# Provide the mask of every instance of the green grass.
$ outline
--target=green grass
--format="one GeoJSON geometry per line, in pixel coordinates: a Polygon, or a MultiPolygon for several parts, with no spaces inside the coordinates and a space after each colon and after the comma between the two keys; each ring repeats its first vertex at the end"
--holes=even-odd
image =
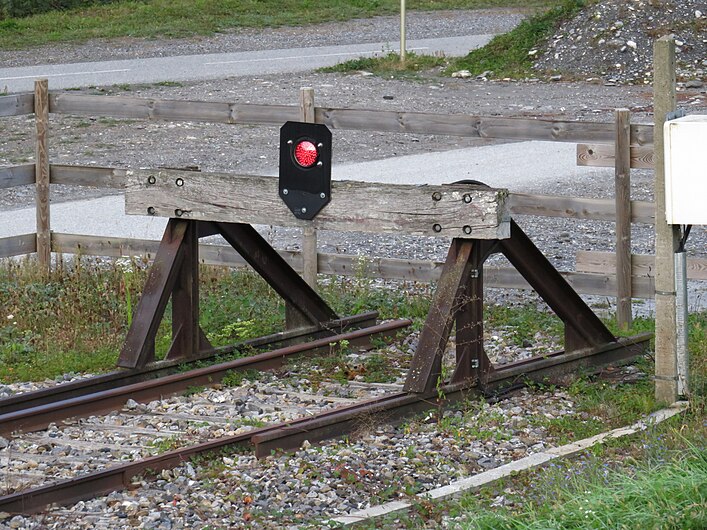
{"type": "Polygon", "coordinates": [[[392,53],[378,57],[354,59],[328,68],[320,69],[324,72],[340,72],[367,71],[384,78],[413,77],[415,73],[437,67],[444,67],[444,74],[448,75],[459,70],[468,70],[474,76],[493,71],[492,78],[514,78],[538,75],[532,69],[534,58],[527,53],[542,45],[544,41],[552,35],[561,22],[573,17],[590,0],[560,0],[556,2],[547,2],[544,7],[550,8],[525,20],[510,32],[496,36],[485,47],[471,51],[466,57],[446,59],[442,57],[410,54],[403,62],[398,54],[392,53]]]}
{"type": "MultiPolygon", "coordinates": [[[[208,35],[240,28],[308,25],[316,22],[339,21],[356,18],[395,14],[399,12],[399,0],[332,0],[327,3],[308,0],[147,0],[143,1],[125,1],[99,6],[40,14],[31,17],[0,20],[0,49],[20,49],[55,42],[73,42],[96,38],[136,37],[141,38],[172,37],[186,37],[196,35],[208,35]]],[[[408,1],[408,10],[469,9],[496,7],[518,7],[522,8],[543,7],[557,4],[552,0],[429,0],[408,1]]],[[[397,29],[391,27],[391,34],[397,38],[397,29]]]]}
{"type": "Polygon", "coordinates": [[[525,20],[510,32],[495,37],[485,47],[472,51],[465,57],[453,61],[447,71],[467,69],[474,75],[478,75],[486,71],[492,71],[494,78],[521,77],[532,75],[531,69],[534,59],[527,53],[543,43],[545,39],[549,38],[562,21],[570,19],[588,3],[584,0],[564,0],[561,5],[548,11],[525,20]]]}

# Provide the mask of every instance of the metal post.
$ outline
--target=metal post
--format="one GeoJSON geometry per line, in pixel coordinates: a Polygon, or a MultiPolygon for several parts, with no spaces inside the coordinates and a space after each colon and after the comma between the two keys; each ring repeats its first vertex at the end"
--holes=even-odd
{"type": "Polygon", "coordinates": [[[678,398],[677,362],[675,256],[679,242],[679,227],[668,224],[666,218],[664,128],[667,114],[676,109],[675,44],[672,36],[665,36],[656,41],[654,47],[654,148],[655,172],[655,222],[656,242],[655,309],[656,313],[655,390],[656,399],[662,402],[673,403],[678,398]]]}
{"type": "Polygon", "coordinates": [[[401,0],[400,15],[400,56],[401,62],[405,61],[406,57],[406,4],[405,0],[401,0]]]}

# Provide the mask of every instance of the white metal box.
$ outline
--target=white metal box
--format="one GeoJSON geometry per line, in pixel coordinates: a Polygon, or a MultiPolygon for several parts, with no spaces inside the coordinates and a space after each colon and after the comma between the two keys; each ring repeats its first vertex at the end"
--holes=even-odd
{"type": "Polygon", "coordinates": [[[669,121],[664,126],[665,164],[666,207],[666,219],[669,224],[698,224],[707,225],[707,115],[696,114],[669,121]]]}

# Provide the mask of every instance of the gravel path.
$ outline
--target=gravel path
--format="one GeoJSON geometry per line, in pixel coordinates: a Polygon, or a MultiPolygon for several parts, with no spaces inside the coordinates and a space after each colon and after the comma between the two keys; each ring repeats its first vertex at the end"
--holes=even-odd
{"type": "MultiPolygon", "coordinates": [[[[198,54],[337,45],[376,42],[390,42],[392,47],[399,42],[399,16],[382,16],[369,19],[361,19],[302,27],[290,27],[258,29],[243,29],[211,36],[182,39],[134,39],[126,38],[106,40],[94,40],[79,44],[48,45],[28,50],[0,51],[0,67],[11,67],[54,64],[198,54]]],[[[513,9],[496,9],[492,10],[409,12],[407,18],[407,39],[420,39],[498,33],[510,30],[526,16],[527,10],[513,9]]]]}

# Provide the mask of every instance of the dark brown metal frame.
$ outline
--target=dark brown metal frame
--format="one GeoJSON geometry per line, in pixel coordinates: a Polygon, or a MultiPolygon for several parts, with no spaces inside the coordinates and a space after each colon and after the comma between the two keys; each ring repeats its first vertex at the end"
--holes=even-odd
{"type": "MultiPolygon", "coordinates": [[[[197,445],[96,473],[0,498],[0,510],[11,512],[35,512],[50,503],[80,500],[128,485],[133,476],[147,470],[157,471],[175,466],[191,456],[233,445],[253,446],[257,456],[264,456],[276,449],[295,449],[305,440],[320,441],[356,430],[362,417],[394,422],[408,415],[452,403],[471,396],[512,389],[528,380],[543,380],[583,369],[592,369],[642,354],[651,338],[649,334],[617,340],[515,223],[511,221],[511,237],[505,240],[453,239],[407,378],[403,392],[327,412],[311,417],[197,445]],[[483,263],[494,252],[502,252],[565,323],[565,351],[494,368],[483,349],[483,263]],[[442,357],[456,322],[456,367],[449,383],[441,380],[442,357]]],[[[304,320],[323,330],[337,319],[336,314],[250,225],[170,219],[118,363],[128,367],[142,367],[154,359],[154,337],[170,296],[173,300],[173,338],[168,358],[194,358],[212,349],[198,325],[198,238],[219,232],[304,320]]],[[[254,366],[265,369],[278,365],[287,354],[320,346],[316,341],[284,352],[277,350],[224,364],[125,388],[132,397],[146,399],[155,394],[175,392],[197,381],[214,382],[227,370],[254,366]]],[[[73,398],[56,405],[44,405],[13,418],[23,417],[24,428],[34,428],[58,414],[68,415],[112,408],[125,401],[125,392],[104,391],[88,396],[73,398]]],[[[375,326],[358,332],[364,336],[384,329],[375,326]]],[[[327,346],[332,338],[323,339],[327,346]]]]}
{"type": "Polygon", "coordinates": [[[149,274],[138,306],[117,363],[120,368],[142,368],[155,359],[155,337],[169,300],[172,296],[172,340],[166,359],[191,359],[212,347],[199,325],[198,238],[218,234],[222,235],[234,248],[306,322],[323,328],[339,317],[329,306],[250,225],[237,223],[217,223],[173,218],[169,220],[149,274]]]}

